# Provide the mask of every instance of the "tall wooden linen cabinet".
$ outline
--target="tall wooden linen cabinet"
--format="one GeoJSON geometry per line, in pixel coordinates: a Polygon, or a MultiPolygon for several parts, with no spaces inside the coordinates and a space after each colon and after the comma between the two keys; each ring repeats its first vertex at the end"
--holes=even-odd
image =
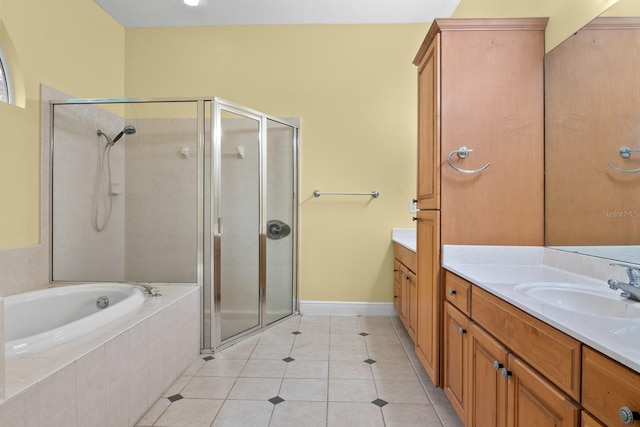
{"type": "Polygon", "coordinates": [[[521,19],[437,19],[431,26],[414,60],[418,70],[418,148],[417,219],[417,309],[418,319],[415,343],[417,355],[434,384],[438,386],[441,382],[444,292],[442,287],[441,260],[442,245],[542,245],[544,209],[543,191],[544,129],[544,34],[547,18],[521,19]]]}

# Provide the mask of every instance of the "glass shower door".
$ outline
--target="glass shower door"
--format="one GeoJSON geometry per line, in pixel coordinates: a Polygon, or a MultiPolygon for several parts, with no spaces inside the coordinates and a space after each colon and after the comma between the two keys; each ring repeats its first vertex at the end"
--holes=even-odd
{"type": "Polygon", "coordinates": [[[294,283],[295,271],[294,267],[295,233],[295,219],[296,147],[296,130],[293,126],[270,119],[265,119],[267,136],[266,151],[266,270],[265,302],[262,322],[266,325],[293,314],[295,307],[294,283]]]}
{"type": "Polygon", "coordinates": [[[217,286],[219,290],[219,309],[220,340],[224,341],[260,326],[260,227],[260,119],[239,111],[232,111],[223,109],[219,115],[220,146],[217,150],[219,177],[214,184],[218,187],[215,210],[218,245],[217,286]]]}
{"type": "Polygon", "coordinates": [[[213,239],[209,254],[205,253],[205,259],[209,259],[213,288],[213,313],[209,331],[211,348],[216,350],[234,342],[239,338],[293,314],[297,308],[297,240],[297,236],[298,134],[297,125],[216,98],[213,103],[213,144],[210,180],[211,198],[210,228],[213,239]]]}

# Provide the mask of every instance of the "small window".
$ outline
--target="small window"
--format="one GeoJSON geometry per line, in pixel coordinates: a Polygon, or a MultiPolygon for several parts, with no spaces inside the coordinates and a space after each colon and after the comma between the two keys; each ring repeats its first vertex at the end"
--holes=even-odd
{"type": "Polygon", "coordinates": [[[0,46],[0,101],[2,102],[13,103],[12,89],[11,84],[7,62],[2,50],[0,46]]]}

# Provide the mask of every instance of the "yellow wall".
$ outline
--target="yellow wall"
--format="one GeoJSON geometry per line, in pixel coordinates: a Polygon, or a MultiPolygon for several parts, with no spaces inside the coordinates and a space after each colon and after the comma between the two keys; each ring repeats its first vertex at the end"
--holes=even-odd
{"type": "Polygon", "coordinates": [[[454,18],[496,18],[519,17],[549,17],[545,35],[545,49],[547,53],[580,28],[619,0],[546,0],[524,1],[502,0],[462,0],[453,15],[454,18]]]}
{"type": "Polygon", "coordinates": [[[0,244],[0,248],[21,247],[39,243],[40,111],[39,90],[41,83],[78,97],[107,97],[122,96],[124,92],[124,29],[93,2],[85,0],[31,0],[2,0],[0,11],[0,40],[11,67],[12,78],[16,85],[20,106],[0,104],[0,244]]]}
{"type": "Polygon", "coordinates": [[[392,227],[414,227],[407,206],[415,194],[416,144],[416,70],[411,62],[428,28],[427,24],[403,25],[236,26],[196,28],[133,29],[126,31],[126,96],[132,97],[218,96],[280,117],[301,116],[301,300],[392,301],[392,250],[390,236],[392,227]],[[380,191],[381,197],[312,197],[314,189],[325,191],[380,191]]]}
{"type": "Polygon", "coordinates": [[[618,2],[602,14],[604,16],[619,17],[624,16],[628,16],[635,17],[640,16],[640,1],[636,0],[618,0],[618,2]]]}

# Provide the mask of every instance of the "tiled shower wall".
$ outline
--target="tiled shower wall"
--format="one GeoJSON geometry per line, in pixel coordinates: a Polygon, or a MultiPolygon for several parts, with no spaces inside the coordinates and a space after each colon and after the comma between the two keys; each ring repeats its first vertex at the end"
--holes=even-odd
{"type": "MultiPolygon", "coordinates": [[[[54,110],[54,168],[52,177],[55,190],[53,196],[53,279],[60,281],[113,281],[124,280],[125,253],[124,249],[125,229],[124,214],[125,202],[122,195],[111,197],[112,205],[110,220],[101,232],[95,230],[92,223],[94,212],[94,185],[99,165],[99,157],[105,154],[106,139],[96,134],[99,128],[113,139],[123,127],[123,119],[99,105],[55,105],[54,110]]],[[[125,147],[122,139],[110,149],[110,161],[104,167],[104,175],[108,174],[109,165],[113,184],[124,188],[124,165],[125,147]]],[[[102,203],[107,203],[109,196],[102,191],[99,195],[102,203]]],[[[104,212],[100,212],[99,222],[104,221],[104,212]]]]}
{"type": "Polygon", "coordinates": [[[126,259],[125,276],[128,280],[138,281],[192,283],[197,282],[197,246],[198,242],[197,215],[198,168],[197,119],[159,119],[143,119],[129,120],[126,124],[133,124],[137,130],[136,134],[126,137],[126,192],[125,225],[126,229],[125,246],[126,259]]]}

